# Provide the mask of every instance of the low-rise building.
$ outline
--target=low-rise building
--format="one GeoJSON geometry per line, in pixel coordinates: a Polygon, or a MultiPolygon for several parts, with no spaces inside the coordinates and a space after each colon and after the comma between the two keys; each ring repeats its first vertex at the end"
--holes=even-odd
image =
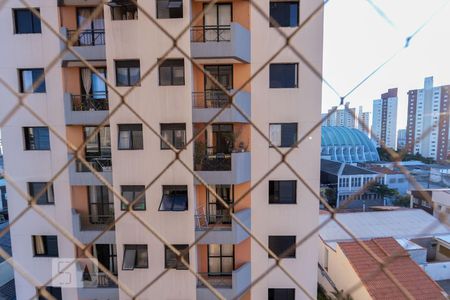
{"type": "Polygon", "coordinates": [[[409,188],[409,183],[407,178],[404,173],[397,169],[393,169],[378,165],[374,164],[367,163],[359,165],[370,170],[384,175],[384,181],[388,188],[396,190],[400,195],[406,194],[409,188]]]}
{"type": "MultiPolygon", "coordinates": [[[[344,225],[357,239],[362,240],[378,256],[383,259],[395,253],[399,253],[401,257],[388,267],[403,286],[417,299],[444,299],[443,289],[447,293],[450,280],[450,227],[441,223],[434,217],[420,209],[404,209],[402,210],[356,213],[340,213],[334,216],[339,223],[344,225]],[[417,287],[433,296],[419,295],[417,287]]],[[[398,294],[398,288],[382,274],[370,278],[366,276],[379,266],[361,247],[346,231],[331,218],[331,214],[320,214],[320,223],[328,222],[319,231],[320,238],[319,257],[319,283],[330,293],[334,291],[341,291],[345,293],[356,282],[363,282],[361,288],[352,291],[351,296],[355,299],[404,299],[404,295],[398,294]],[[388,293],[384,298],[374,289],[379,283],[378,290],[388,293]]]]}
{"type": "Polygon", "coordinates": [[[376,172],[346,163],[322,159],[321,162],[321,185],[330,187],[336,190],[336,207],[359,210],[364,210],[371,206],[385,205],[384,199],[377,194],[368,190],[358,195],[364,185],[373,180],[374,180],[381,184],[384,184],[384,176],[376,172]],[[350,197],[356,197],[354,199],[350,197]]]}
{"type": "Polygon", "coordinates": [[[412,190],[410,193],[411,197],[410,204],[411,208],[418,208],[423,210],[431,214],[442,221],[450,225],[450,189],[426,189],[422,190],[412,190]]]}

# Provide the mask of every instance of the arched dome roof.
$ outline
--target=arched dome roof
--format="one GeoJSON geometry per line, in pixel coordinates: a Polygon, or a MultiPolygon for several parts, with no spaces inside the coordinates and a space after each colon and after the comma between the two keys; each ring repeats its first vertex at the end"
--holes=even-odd
{"type": "Polygon", "coordinates": [[[344,152],[352,154],[348,162],[376,161],[380,160],[375,145],[364,132],[354,128],[350,128],[339,126],[322,126],[321,137],[322,154],[325,156],[331,156],[331,159],[336,160],[342,160],[346,155],[339,154],[344,152]]]}

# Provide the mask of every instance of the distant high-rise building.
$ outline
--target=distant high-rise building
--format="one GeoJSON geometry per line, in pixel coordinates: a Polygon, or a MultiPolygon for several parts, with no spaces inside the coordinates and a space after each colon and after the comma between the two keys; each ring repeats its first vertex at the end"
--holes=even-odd
{"type": "MultiPolygon", "coordinates": [[[[351,128],[355,128],[355,121],[356,121],[354,117],[356,115],[355,110],[356,112],[355,108],[351,108],[349,107],[350,103],[348,102],[346,103],[345,104],[345,108],[342,109],[336,109],[337,108],[337,106],[333,106],[332,108],[328,110],[328,114],[330,115],[323,123],[324,126],[341,126],[351,128]],[[330,114],[331,113],[335,108],[336,110],[336,111],[334,113],[330,114]]],[[[322,118],[326,116],[327,114],[322,114],[322,118]]]]}
{"type": "Polygon", "coordinates": [[[435,87],[433,85],[433,77],[427,77],[424,81],[424,89],[408,90],[408,113],[407,126],[406,145],[408,153],[419,153],[426,157],[430,157],[436,160],[442,160],[446,159],[448,151],[449,123],[449,110],[448,101],[450,89],[450,85],[435,87]]]}
{"type": "Polygon", "coordinates": [[[400,150],[405,148],[406,144],[406,129],[399,129],[397,132],[397,150],[400,150]]]}
{"type": "Polygon", "coordinates": [[[369,133],[370,123],[370,113],[368,112],[363,112],[363,107],[361,106],[359,106],[358,113],[357,118],[358,116],[357,124],[357,128],[367,134],[369,133]]]}
{"type": "Polygon", "coordinates": [[[382,144],[390,148],[395,148],[396,140],[397,107],[398,98],[397,95],[397,88],[393,88],[388,90],[388,92],[381,95],[381,99],[377,99],[373,101],[373,108],[372,131],[372,138],[375,142],[378,148],[382,144]]]}

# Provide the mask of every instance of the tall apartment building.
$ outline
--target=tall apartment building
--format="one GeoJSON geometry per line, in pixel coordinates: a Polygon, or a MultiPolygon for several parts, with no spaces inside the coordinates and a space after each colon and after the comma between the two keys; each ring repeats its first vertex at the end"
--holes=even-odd
{"type": "Polygon", "coordinates": [[[400,150],[405,149],[406,145],[406,129],[399,129],[397,132],[397,150],[400,150]]]}
{"type": "MultiPolygon", "coordinates": [[[[356,111],[355,108],[350,108],[350,103],[348,102],[346,103],[345,104],[345,108],[341,109],[337,109],[336,110],[337,106],[333,106],[332,108],[328,110],[328,113],[331,113],[331,111],[335,110],[323,123],[324,126],[341,126],[351,128],[355,128],[355,123],[356,121],[354,117],[356,115],[356,111]]],[[[322,114],[322,118],[327,115],[328,114],[322,114]]]]}
{"type": "MultiPolygon", "coordinates": [[[[176,42],[180,50],[174,49],[164,56],[173,43],[131,0],[111,0],[92,21],[87,20],[100,0],[33,0],[32,4],[51,27],[66,37],[71,37],[78,28],[81,32],[74,45],[74,50],[95,67],[96,73],[89,69],[77,55],[67,51],[50,67],[52,61],[64,48],[64,44],[18,0],[5,2],[0,11],[0,77],[27,99],[25,101],[47,124],[41,122],[24,109],[17,110],[2,129],[6,171],[20,188],[33,196],[40,194],[36,205],[57,224],[82,243],[94,243],[87,249],[139,299],[216,299],[211,291],[184,266],[176,255],[141,223],[146,223],[177,249],[184,252],[184,258],[199,275],[228,299],[306,299],[304,292],[279,268],[266,272],[276,262],[230,215],[229,210],[178,161],[165,168],[177,156],[148,127],[153,128],[175,147],[182,150],[195,133],[202,131],[198,139],[179,154],[179,158],[205,181],[209,187],[231,205],[235,216],[251,230],[252,234],[277,254],[285,253],[284,266],[311,296],[317,293],[317,236],[310,237],[294,250],[285,251],[303,239],[318,226],[318,201],[284,164],[264,176],[282,157],[236,109],[227,107],[211,124],[207,124],[219,109],[229,105],[229,99],[214,82],[184,56],[183,51],[229,91],[237,90],[234,101],[270,139],[272,144],[286,151],[319,121],[321,98],[321,79],[287,47],[251,81],[247,82],[285,42],[274,26],[247,1],[239,0],[216,4],[176,42]],[[58,135],[77,148],[86,142],[82,155],[101,177],[102,181],[77,159],[64,168],[75,153],[58,135]],[[106,181],[129,202],[136,201],[130,207],[107,189],[106,181]],[[126,93],[131,87],[135,88],[125,97],[127,105],[115,110],[122,98],[115,92],[126,93]],[[114,110],[105,127],[96,132],[96,127],[114,110]],[[137,220],[129,214],[122,216],[128,208],[143,221],[137,220]],[[259,282],[246,291],[249,285],[258,278],[259,282]],[[112,84],[112,89],[103,82],[104,77],[112,84]],[[48,190],[42,190],[55,177],[48,190]],[[148,75],[147,70],[158,64],[148,75]],[[45,80],[36,82],[41,75],[45,80]]],[[[20,218],[11,229],[13,258],[33,277],[43,284],[52,276],[52,262],[56,258],[84,258],[83,253],[63,234],[33,210],[21,215],[28,204],[12,185],[8,184],[10,221],[20,218]]],[[[170,34],[177,36],[208,3],[197,1],[137,0],[138,4],[170,34]]],[[[102,270],[89,263],[86,270],[98,272],[96,286],[62,287],[51,283],[44,288],[57,299],[131,299],[126,290],[118,287],[102,270]]],[[[320,129],[316,131],[285,159],[318,194],[320,169],[320,129]]],[[[280,30],[290,34],[323,3],[318,0],[256,3],[281,26],[280,30]]],[[[319,73],[322,69],[323,13],[321,9],[290,42],[319,73]]],[[[31,299],[38,288],[15,271],[16,299],[31,299]]],[[[4,118],[16,104],[16,97],[0,84],[2,100],[0,119],[4,118]]]]}
{"type": "Polygon", "coordinates": [[[433,77],[427,77],[424,81],[424,89],[408,90],[408,112],[406,142],[406,148],[409,154],[418,153],[425,157],[429,157],[438,160],[445,160],[448,155],[449,123],[449,116],[450,108],[448,103],[450,90],[450,85],[441,86],[435,87],[433,83],[433,77]]]}
{"type": "Polygon", "coordinates": [[[369,135],[370,123],[370,112],[364,112],[362,106],[359,106],[358,111],[358,115],[357,113],[358,121],[357,119],[358,125],[358,129],[369,135]]]}
{"type": "Polygon", "coordinates": [[[378,148],[382,143],[387,147],[395,149],[396,145],[397,111],[397,105],[398,101],[397,92],[397,88],[393,88],[388,90],[388,92],[382,94],[381,99],[377,99],[373,101],[373,105],[372,132],[372,137],[378,148]]]}

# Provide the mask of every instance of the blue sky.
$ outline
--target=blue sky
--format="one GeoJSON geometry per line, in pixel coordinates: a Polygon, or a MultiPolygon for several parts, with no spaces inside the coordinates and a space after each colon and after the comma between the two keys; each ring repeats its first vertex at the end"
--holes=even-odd
{"type": "MultiPolygon", "coordinates": [[[[325,7],[324,42],[324,63],[323,76],[341,95],[345,95],[365,77],[394,54],[398,52],[405,43],[406,38],[412,34],[433,15],[431,20],[411,41],[409,47],[401,51],[384,67],[345,99],[354,107],[361,105],[368,111],[372,111],[372,100],[377,98],[389,88],[399,87],[398,128],[406,128],[406,120],[407,90],[423,87],[424,77],[433,75],[435,85],[450,84],[450,0],[370,0],[330,0],[325,7]],[[380,14],[384,14],[389,21],[385,20],[380,14]],[[373,5],[382,10],[377,12],[373,5]]],[[[339,104],[339,99],[324,83],[323,92],[322,112],[326,112],[331,106],[339,104]]]]}

